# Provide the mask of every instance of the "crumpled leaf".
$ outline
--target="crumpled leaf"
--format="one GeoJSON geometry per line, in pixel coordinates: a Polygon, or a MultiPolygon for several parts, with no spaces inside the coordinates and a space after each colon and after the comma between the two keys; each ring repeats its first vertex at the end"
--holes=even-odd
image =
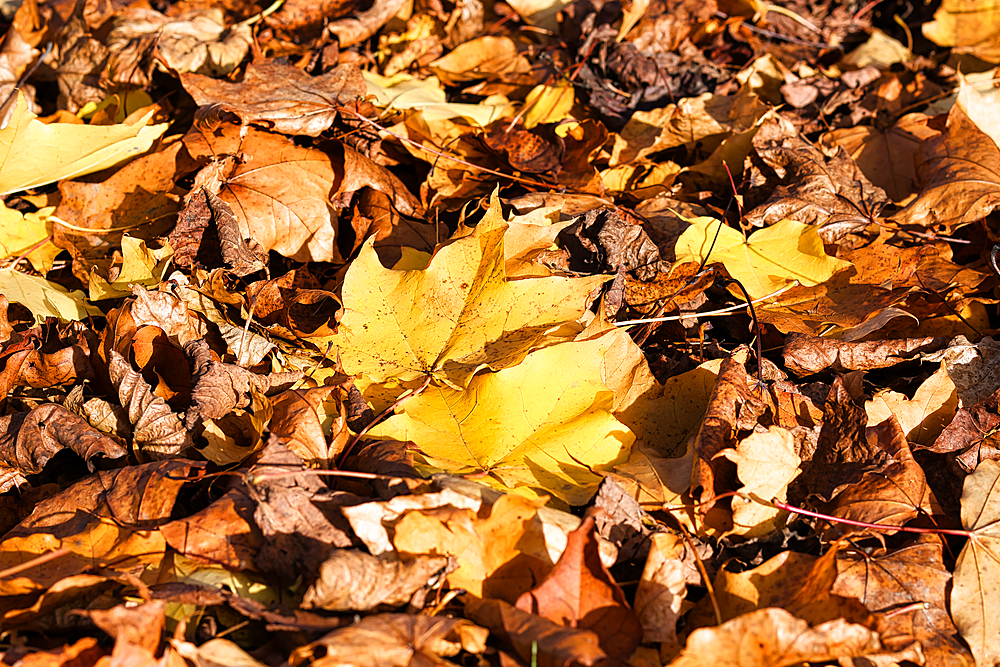
{"type": "Polygon", "coordinates": [[[829,369],[838,372],[853,370],[870,370],[890,367],[910,359],[919,359],[921,354],[933,351],[945,345],[947,341],[944,337],[934,337],[856,342],[848,342],[800,334],[792,332],[786,336],[783,352],[785,367],[800,377],[829,369]]]}
{"type": "Polygon", "coordinates": [[[992,665],[1000,661],[1000,596],[996,595],[996,583],[1000,578],[1000,505],[997,498],[1000,493],[1000,464],[995,461],[983,461],[965,481],[962,494],[962,526],[971,533],[955,564],[950,601],[953,621],[975,656],[977,665],[992,665]]]}
{"type": "Polygon", "coordinates": [[[649,551],[635,597],[635,612],[643,628],[643,642],[649,642],[677,643],[676,624],[681,615],[687,591],[687,584],[684,572],[685,566],[681,559],[686,545],[682,537],[668,533],[657,533],[652,535],[649,551]]]}
{"type": "Polygon", "coordinates": [[[340,359],[347,374],[363,373],[380,382],[395,378],[406,381],[430,375],[455,386],[464,386],[475,371],[485,366],[498,370],[519,363],[531,348],[554,340],[545,333],[556,325],[572,322],[583,314],[591,291],[607,279],[603,276],[579,278],[550,277],[507,280],[505,275],[503,238],[506,227],[500,212],[498,196],[494,193],[488,213],[471,234],[440,247],[426,270],[399,271],[383,268],[371,244],[366,244],[348,270],[343,290],[344,309],[335,343],[340,349],[340,359]],[[414,304],[434,304],[415,309],[414,304]]]}
{"type": "Polygon", "coordinates": [[[167,124],[148,125],[156,110],[143,110],[132,115],[119,125],[95,126],[55,123],[47,125],[38,120],[29,110],[22,94],[18,91],[15,109],[7,125],[0,130],[0,194],[7,194],[99,171],[147,151],[166,130],[167,124]],[[25,155],[32,155],[33,159],[21,159],[25,155]]]}
{"type": "Polygon", "coordinates": [[[680,657],[670,663],[667,667],[692,667],[710,664],[726,667],[738,665],[742,667],[782,667],[810,662],[822,662],[879,655],[884,653],[877,633],[861,625],[849,623],[842,619],[827,622],[812,628],[806,622],[779,608],[765,608],[740,616],[714,628],[700,628],[691,634],[680,657]]]}
{"type": "Polygon", "coordinates": [[[380,605],[399,606],[408,602],[417,591],[429,584],[433,576],[445,571],[448,564],[448,558],[444,556],[420,555],[404,562],[393,558],[380,558],[355,550],[337,550],[330,555],[320,568],[319,578],[307,590],[303,599],[303,608],[320,608],[332,611],[367,611],[380,605]]]}
{"type": "Polygon", "coordinates": [[[816,227],[792,220],[785,219],[755,232],[746,238],[738,231],[713,218],[695,218],[677,241],[675,252],[677,262],[689,261],[702,262],[707,254],[710,263],[722,263],[732,277],[740,281],[753,300],[767,296],[795,281],[806,287],[825,282],[838,271],[851,266],[848,262],[827,255],[816,227]]]}
{"type": "Polygon", "coordinates": [[[133,426],[134,443],[137,449],[156,459],[165,459],[175,456],[192,444],[190,433],[184,426],[177,414],[173,412],[162,398],[153,394],[151,387],[143,378],[141,374],[133,369],[129,361],[114,349],[109,351],[108,367],[111,384],[117,389],[120,402],[128,411],[129,420],[133,426]]]}
{"type": "Polygon", "coordinates": [[[253,124],[281,134],[318,136],[332,125],[339,115],[337,105],[347,106],[366,94],[366,87],[359,68],[353,64],[343,64],[319,76],[311,76],[299,68],[271,60],[253,61],[247,67],[242,80],[238,83],[199,74],[183,74],[180,79],[185,89],[200,106],[210,108],[213,114],[228,111],[235,113],[244,124],[253,124]]]}
{"type": "Polygon", "coordinates": [[[88,468],[93,471],[95,458],[119,459],[126,455],[127,451],[112,439],[90,427],[86,421],[61,406],[50,404],[45,404],[29,412],[0,417],[0,492],[5,492],[13,486],[26,483],[25,476],[40,473],[48,461],[63,448],[69,448],[87,462],[88,468]]]}
{"type": "Polygon", "coordinates": [[[215,361],[207,342],[202,338],[185,343],[184,350],[193,363],[192,378],[196,381],[191,398],[191,407],[185,415],[185,427],[191,430],[201,419],[217,419],[223,417],[236,408],[245,408],[251,404],[251,387],[264,394],[281,391],[302,378],[302,373],[297,371],[264,375],[254,373],[236,365],[215,361]]]}
{"type": "Polygon", "coordinates": [[[445,667],[455,664],[443,658],[457,656],[462,650],[476,655],[484,651],[488,631],[466,619],[432,616],[397,614],[380,614],[366,617],[349,627],[335,630],[317,641],[295,649],[288,660],[292,667],[307,663],[313,667],[335,667],[348,664],[358,667],[445,667]]]}
{"type": "Polygon", "coordinates": [[[532,352],[518,366],[473,377],[464,391],[432,386],[402,402],[400,413],[370,430],[371,437],[413,441],[418,448],[417,466],[459,474],[486,474],[485,481],[504,489],[535,485],[573,505],[584,504],[593,494],[601,478],[594,471],[606,470],[625,458],[635,436],[610,413],[612,396],[601,380],[601,361],[608,335],[588,341],[564,343],[532,352]],[[515,411],[523,417],[512,423],[499,418],[515,411]]]}
{"type": "Polygon", "coordinates": [[[237,218],[242,236],[256,242],[266,251],[274,251],[297,261],[343,261],[336,233],[338,211],[345,207],[345,198],[364,188],[372,188],[387,195],[400,213],[415,214],[419,207],[417,201],[396,176],[349,146],[339,144],[325,151],[299,146],[284,136],[250,128],[242,138],[238,125],[226,124],[213,132],[191,131],[185,138],[185,144],[193,156],[206,162],[218,155],[242,153],[252,159],[237,163],[226,177],[219,197],[231,207],[237,218]]]}

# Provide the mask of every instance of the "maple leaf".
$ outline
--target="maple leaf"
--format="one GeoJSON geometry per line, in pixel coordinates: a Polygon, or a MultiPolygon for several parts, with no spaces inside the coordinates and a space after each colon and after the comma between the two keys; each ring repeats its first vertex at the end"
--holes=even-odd
{"type": "Polygon", "coordinates": [[[677,261],[689,261],[722,263],[732,277],[741,282],[752,299],[768,296],[795,281],[805,287],[825,282],[838,271],[851,265],[847,262],[827,255],[816,227],[791,220],[785,219],[755,232],[746,238],[738,231],[712,218],[703,217],[691,220],[691,226],[678,238],[675,250],[677,261]]]}
{"type": "Polygon", "coordinates": [[[500,213],[498,196],[494,192],[488,212],[471,234],[439,247],[425,270],[396,270],[383,268],[370,242],[348,269],[343,290],[344,310],[334,342],[339,347],[342,366],[348,374],[362,373],[383,382],[392,378],[405,381],[429,375],[456,387],[464,386],[478,369],[487,366],[496,370],[519,364],[531,348],[560,339],[546,335],[551,328],[577,320],[584,312],[592,290],[608,279],[604,275],[581,278],[548,277],[506,280],[503,238],[507,227],[500,213]]]}
{"type": "Polygon", "coordinates": [[[609,468],[625,458],[635,436],[611,414],[612,394],[601,381],[602,356],[610,335],[589,341],[562,343],[530,353],[518,366],[475,376],[464,391],[433,386],[403,402],[400,413],[369,431],[371,437],[410,440],[420,449],[415,458],[420,468],[486,476],[484,480],[501,488],[539,487],[573,505],[582,504],[592,496],[601,478],[595,471],[609,468]],[[504,418],[515,413],[518,417],[514,423],[504,418]]]}

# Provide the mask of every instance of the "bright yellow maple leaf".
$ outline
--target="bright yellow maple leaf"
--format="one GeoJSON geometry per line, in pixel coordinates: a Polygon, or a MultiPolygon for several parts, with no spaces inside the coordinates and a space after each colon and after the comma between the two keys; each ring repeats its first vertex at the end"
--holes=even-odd
{"type": "Polygon", "coordinates": [[[344,311],[334,343],[339,349],[344,371],[352,375],[363,373],[380,382],[393,378],[405,381],[430,375],[455,387],[463,387],[477,370],[484,367],[498,369],[516,365],[534,347],[561,339],[548,331],[553,327],[575,321],[585,313],[591,291],[609,278],[603,275],[580,278],[552,277],[506,280],[503,238],[507,226],[501,215],[498,198],[494,192],[488,212],[473,233],[439,247],[425,270],[384,269],[369,241],[347,271],[343,291],[344,311]]]}
{"type": "Polygon", "coordinates": [[[17,258],[24,253],[34,269],[44,275],[52,268],[55,257],[62,249],[54,245],[51,239],[51,223],[46,222],[46,215],[53,211],[55,207],[48,207],[38,212],[25,214],[13,209],[8,208],[0,201],[0,259],[17,258]]]}
{"type": "Polygon", "coordinates": [[[733,278],[740,281],[752,299],[764,297],[795,281],[804,286],[812,286],[826,281],[837,271],[851,266],[850,262],[829,256],[825,252],[823,242],[815,226],[786,219],[755,232],[747,239],[738,231],[713,218],[701,217],[690,220],[691,226],[684,231],[675,245],[676,262],[695,261],[700,263],[707,254],[710,263],[722,263],[733,278]]]}
{"type": "Polygon", "coordinates": [[[414,456],[421,471],[484,476],[480,481],[505,490],[527,486],[553,494],[571,505],[583,505],[593,494],[602,477],[597,473],[626,460],[635,435],[612,415],[613,394],[601,380],[602,363],[608,346],[608,335],[589,340],[563,343],[532,352],[518,366],[473,377],[464,391],[433,386],[402,402],[399,413],[368,432],[371,437],[413,441],[420,451],[414,456]]]}
{"type": "Polygon", "coordinates": [[[168,124],[147,125],[155,112],[151,109],[140,115],[138,111],[121,124],[96,126],[60,123],[44,124],[28,108],[22,93],[18,90],[15,108],[6,126],[0,130],[0,194],[6,194],[98,171],[145,152],[165,131],[168,124]]]}

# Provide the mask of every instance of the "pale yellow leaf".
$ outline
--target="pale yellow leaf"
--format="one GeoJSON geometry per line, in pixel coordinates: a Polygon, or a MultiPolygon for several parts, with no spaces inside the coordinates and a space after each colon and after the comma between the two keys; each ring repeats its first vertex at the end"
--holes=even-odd
{"type": "Polygon", "coordinates": [[[775,498],[782,501],[786,500],[788,485],[799,475],[801,460],[795,450],[794,438],[789,430],[772,425],[766,432],[756,432],[739,442],[734,449],[726,449],[718,454],[736,463],[738,479],[745,485],[740,490],[744,495],[734,497],[731,503],[733,514],[733,529],[729,532],[749,538],[761,537],[783,527],[788,512],[760,503],[775,498]]]}
{"type": "Polygon", "coordinates": [[[479,481],[506,490],[523,486],[539,488],[575,506],[587,502],[602,479],[597,471],[608,470],[626,458],[635,436],[611,414],[613,395],[601,381],[602,362],[610,336],[586,341],[561,343],[530,353],[519,365],[493,373],[482,373],[473,377],[464,391],[432,386],[401,403],[400,412],[368,432],[371,437],[413,441],[420,452],[415,456],[421,470],[483,477],[479,481]]]}
{"type": "Polygon", "coordinates": [[[35,317],[36,323],[40,324],[47,317],[54,317],[64,322],[84,320],[91,315],[103,315],[100,310],[86,303],[85,295],[81,291],[70,292],[60,285],[40,277],[23,274],[12,269],[0,269],[0,292],[11,302],[17,302],[29,309],[35,317]]]}
{"type": "Polygon", "coordinates": [[[684,231],[676,243],[676,262],[692,261],[701,262],[707,255],[709,263],[722,263],[731,276],[742,283],[752,299],[761,298],[797,281],[801,286],[812,286],[826,281],[838,271],[851,266],[850,262],[829,256],[825,253],[823,241],[814,225],[809,225],[786,219],[755,232],[747,239],[738,231],[712,218],[702,217],[691,220],[691,226],[684,231]]]}
{"type": "Polygon", "coordinates": [[[915,393],[913,399],[908,399],[905,395],[887,389],[877,393],[865,405],[869,425],[875,425],[895,414],[909,442],[930,446],[948,423],[952,420],[958,407],[958,396],[956,388],[943,364],[941,368],[921,384],[915,393]]]}
{"type": "Polygon", "coordinates": [[[91,301],[129,296],[132,292],[131,285],[139,284],[149,288],[158,285],[168,267],[173,256],[173,250],[166,241],[161,248],[150,249],[144,240],[124,235],[121,240],[122,254],[123,260],[117,276],[111,282],[98,274],[95,267],[89,277],[89,292],[91,301]]]}
{"type": "Polygon", "coordinates": [[[55,256],[63,250],[54,245],[51,240],[51,225],[45,221],[45,213],[51,213],[55,208],[49,207],[38,212],[22,215],[19,211],[8,208],[0,201],[0,259],[14,259],[27,252],[26,257],[34,269],[43,275],[51,269],[55,256]]]}
{"type": "Polygon", "coordinates": [[[962,527],[973,532],[956,561],[950,602],[955,625],[969,646],[979,667],[992,667],[1000,662],[1000,597],[997,593],[997,584],[1000,580],[1000,463],[993,460],[982,461],[973,474],[965,479],[961,502],[962,527]]]}
{"type": "Polygon", "coordinates": [[[8,123],[0,132],[0,194],[6,194],[99,171],[147,151],[166,130],[168,124],[146,125],[156,111],[151,109],[140,116],[138,112],[121,124],[100,126],[59,123],[43,124],[29,110],[22,94],[18,91],[15,109],[8,123]]]}

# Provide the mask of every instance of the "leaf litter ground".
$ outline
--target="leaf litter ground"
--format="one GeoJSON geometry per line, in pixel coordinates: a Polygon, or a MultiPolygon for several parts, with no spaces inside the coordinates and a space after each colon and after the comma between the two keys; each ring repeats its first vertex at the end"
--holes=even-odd
{"type": "Polygon", "coordinates": [[[24,0],[3,10],[0,152],[0,385],[0,650],[7,665],[596,665],[999,665],[1000,353],[996,336],[1000,125],[996,80],[1000,49],[997,8],[946,0],[931,9],[895,2],[740,3],[576,0],[305,2],[58,3],[24,0]]]}

